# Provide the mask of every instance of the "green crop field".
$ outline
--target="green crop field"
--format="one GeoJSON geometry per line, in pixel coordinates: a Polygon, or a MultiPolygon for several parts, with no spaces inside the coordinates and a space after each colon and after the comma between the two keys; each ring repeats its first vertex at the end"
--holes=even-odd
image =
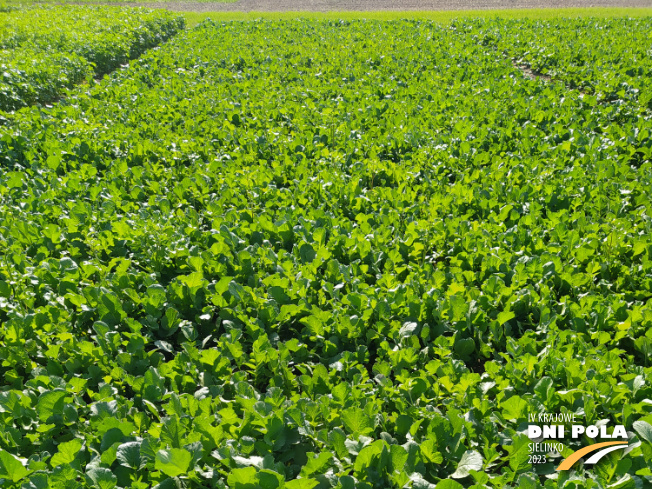
{"type": "MultiPolygon", "coordinates": [[[[652,17],[630,18],[401,20],[309,19],[226,22],[205,20],[98,81],[92,76],[49,107],[36,100],[6,116],[0,132],[0,484],[7,489],[84,488],[377,489],[552,488],[638,489],[652,484],[652,17]],[[580,424],[602,426],[607,435],[619,424],[627,431],[628,448],[612,452],[596,464],[580,462],[570,470],[554,470],[572,452],[606,437],[563,439],[563,448],[533,454],[529,417],[543,413],[574,415],[580,424]]],[[[75,15],[103,15],[104,11],[66,8],[75,15]]],[[[106,47],[104,36],[92,29],[86,34],[106,47]]],[[[87,42],[65,41],[71,54],[87,42]]],[[[129,26],[145,25],[142,17],[132,17],[129,26]]]]}
{"type": "Polygon", "coordinates": [[[0,114],[36,103],[44,104],[54,102],[64,95],[66,89],[92,78],[108,73],[141,54],[146,50],[161,43],[183,28],[184,20],[163,11],[152,11],[124,9],[120,11],[104,7],[92,7],[81,9],[66,7],[25,7],[19,8],[6,6],[0,9],[0,66],[3,76],[0,82],[0,114]]]}
{"type": "Polygon", "coordinates": [[[428,20],[447,24],[454,20],[473,19],[512,19],[553,20],[579,18],[588,18],[601,19],[617,17],[624,18],[639,18],[652,16],[652,8],[615,8],[594,7],[590,8],[568,8],[554,9],[550,8],[534,9],[474,10],[410,11],[272,11],[265,12],[257,11],[248,12],[240,11],[184,11],[180,12],[186,20],[188,26],[194,26],[200,22],[207,19],[218,21],[249,20],[294,20],[298,18],[304,19],[321,20],[428,20]]]}

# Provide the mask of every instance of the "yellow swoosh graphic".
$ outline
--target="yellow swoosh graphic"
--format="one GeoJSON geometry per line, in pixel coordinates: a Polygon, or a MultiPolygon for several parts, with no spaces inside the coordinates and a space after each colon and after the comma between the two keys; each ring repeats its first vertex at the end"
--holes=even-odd
{"type": "Polygon", "coordinates": [[[557,467],[556,471],[564,470],[568,470],[581,458],[587,454],[597,450],[601,448],[609,446],[618,445],[628,444],[628,441],[615,441],[613,442],[605,442],[593,444],[578,450],[568,457],[557,467]]]}

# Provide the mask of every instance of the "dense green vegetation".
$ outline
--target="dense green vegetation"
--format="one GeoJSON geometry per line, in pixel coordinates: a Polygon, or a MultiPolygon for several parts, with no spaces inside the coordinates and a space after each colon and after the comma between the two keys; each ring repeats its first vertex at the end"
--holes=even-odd
{"type": "Polygon", "coordinates": [[[562,8],[481,10],[415,11],[326,11],[322,12],[312,11],[253,11],[249,12],[239,11],[209,11],[201,12],[185,11],[181,12],[189,26],[194,26],[203,21],[209,19],[216,21],[251,20],[294,20],[298,19],[333,20],[429,20],[441,23],[449,23],[454,20],[471,19],[520,19],[547,20],[591,17],[598,19],[618,17],[635,18],[652,16],[652,8],[621,8],[585,7],[583,8],[562,8]]]}
{"type": "Polygon", "coordinates": [[[51,103],[61,97],[66,89],[86,80],[108,73],[169,38],[184,27],[184,20],[168,12],[137,9],[118,10],[104,7],[42,7],[4,8],[0,15],[0,66],[4,74],[0,83],[0,111],[11,111],[36,103],[51,103]]]}
{"type": "MultiPolygon", "coordinates": [[[[650,354],[652,345],[651,112],[642,95],[612,89],[618,77],[645,94],[646,45],[618,46],[619,39],[651,32],[652,18],[638,21],[580,20],[551,24],[527,21],[457,21],[448,26],[422,21],[314,21],[203,23],[93,86],[81,87],[52,108],[20,110],[0,135],[0,375],[0,476],[9,487],[181,487],[276,488],[643,487],[652,480],[650,354]],[[630,450],[614,452],[595,467],[555,473],[560,456],[548,454],[548,464],[530,465],[526,416],[544,411],[574,413],[585,423],[620,423],[630,432],[630,450]],[[563,29],[602,53],[600,67],[588,72],[589,61],[569,56],[563,29]],[[527,77],[517,66],[555,58],[553,81],[527,77]]],[[[564,455],[593,440],[567,445],[564,455]]]]}
{"type": "Polygon", "coordinates": [[[599,100],[603,101],[639,105],[648,110],[652,109],[652,88],[649,81],[652,77],[652,58],[650,48],[652,41],[649,19],[627,19],[613,19],[607,24],[591,19],[577,20],[561,19],[553,21],[528,23],[527,29],[521,29],[518,21],[496,23],[489,26],[481,21],[476,23],[477,31],[468,25],[464,28],[478,36],[478,41],[486,45],[491,45],[510,56],[519,64],[524,64],[537,72],[565,82],[568,87],[592,94],[599,94],[599,100]]]}

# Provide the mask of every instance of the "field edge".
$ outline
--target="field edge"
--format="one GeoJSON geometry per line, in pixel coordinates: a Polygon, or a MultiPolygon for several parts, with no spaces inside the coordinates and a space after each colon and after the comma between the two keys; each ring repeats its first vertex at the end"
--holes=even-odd
{"type": "Polygon", "coordinates": [[[262,11],[225,11],[197,12],[181,10],[176,11],[184,16],[188,27],[191,28],[208,18],[217,21],[276,20],[298,19],[296,18],[331,20],[356,20],[360,19],[379,20],[422,19],[445,23],[460,18],[510,18],[547,19],[585,17],[607,18],[612,17],[643,17],[652,16],[652,8],[620,7],[556,8],[535,9],[509,9],[481,10],[411,11],[407,10],[397,11],[378,10],[374,11],[332,11],[326,12],[304,11],[278,11],[274,12],[262,11]]]}

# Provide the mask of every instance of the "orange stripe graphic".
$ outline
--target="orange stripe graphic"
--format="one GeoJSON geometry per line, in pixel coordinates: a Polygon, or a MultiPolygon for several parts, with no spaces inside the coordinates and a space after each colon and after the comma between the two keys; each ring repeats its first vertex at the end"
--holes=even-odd
{"type": "Polygon", "coordinates": [[[557,468],[556,471],[564,470],[568,470],[581,458],[587,454],[608,446],[628,444],[628,441],[615,441],[613,442],[605,442],[593,444],[583,448],[575,452],[564,460],[557,468]]]}

